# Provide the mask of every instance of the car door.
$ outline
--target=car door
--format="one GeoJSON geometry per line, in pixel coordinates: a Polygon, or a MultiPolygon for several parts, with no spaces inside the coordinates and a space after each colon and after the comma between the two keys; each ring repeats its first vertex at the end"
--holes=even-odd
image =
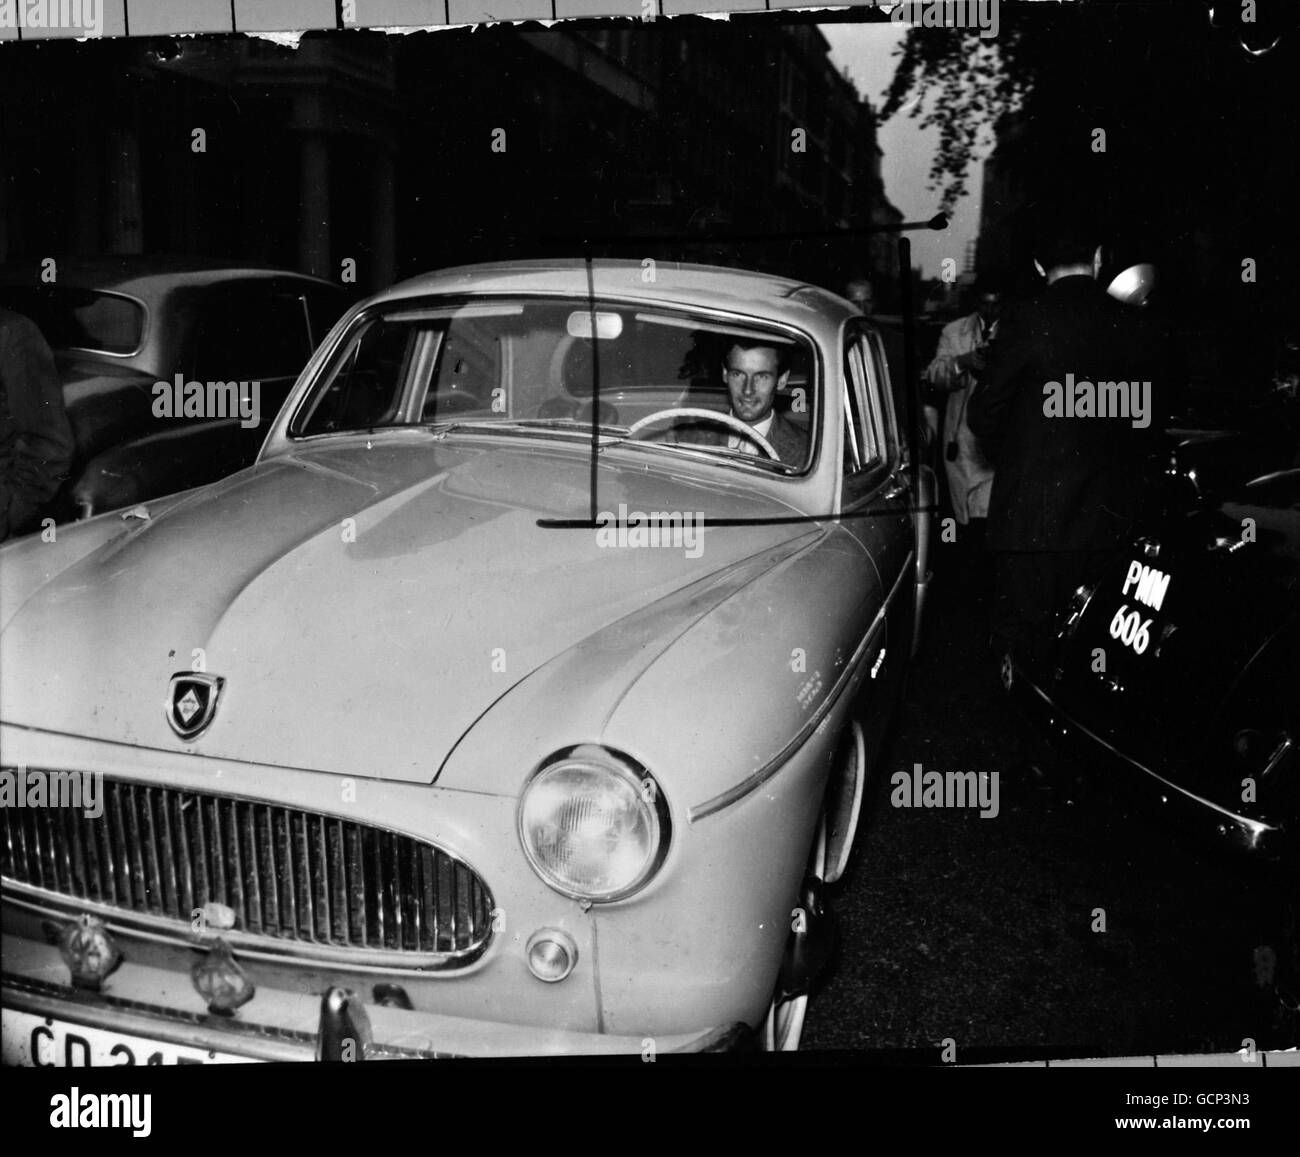
{"type": "MultiPolygon", "coordinates": [[[[890,705],[899,689],[911,653],[915,564],[916,558],[912,491],[906,474],[887,375],[879,347],[873,346],[866,326],[856,324],[847,329],[843,349],[843,374],[845,437],[841,499],[842,522],[868,555],[878,581],[884,622],[883,646],[873,659],[872,679],[890,705]]],[[[872,713],[883,721],[887,710],[872,713]]]]}
{"type": "Polygon", "coordinates": [[[914,469],[909,460],[910,446],[900,427],[900,413],[906,413],[906,390],[897,360],[891,353],[888,339],[880,331],[873,329],[866,333],[874,365],[874,376],[879,382],[887,429],[887,439],[892,462],[897,462],[895,473],[911,486],[907,498],[907,506],[912,518],[914,604],[911,625],[911,655],[915,655],[919,643],[923,608],[930,581],[930,552],[934,539],[933,526],[938,490],[934,469],[922,459],[914,469]]]}

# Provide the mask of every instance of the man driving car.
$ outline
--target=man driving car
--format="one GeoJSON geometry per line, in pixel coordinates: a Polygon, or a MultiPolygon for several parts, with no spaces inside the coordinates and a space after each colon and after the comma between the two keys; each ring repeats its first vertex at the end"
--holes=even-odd
{"type": "MultiPolygon", "coordinates": [[[[781,462],[802,467],[807,457],[809,433],[774,409],[777,392],[784,388],[789,378],[789,351],[783,346],[739,338],[732,342],[723,362],[722,373],[730,401],[730,416],[748,425],[771,445],[781,462]]],[[[710,426],[699,426],[680,440],[709,445],[726,446],[741,453],[767,458],[766,453],[756,444],[739,434],[710,426]]]]}

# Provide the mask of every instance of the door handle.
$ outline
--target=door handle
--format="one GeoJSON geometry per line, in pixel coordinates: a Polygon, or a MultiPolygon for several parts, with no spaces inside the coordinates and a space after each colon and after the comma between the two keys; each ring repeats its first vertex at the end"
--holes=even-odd
{"type": "Polygon", "coordinates": [[[886,500],[892,500],[898,498],[907,493],[910,488],[910,483],[905,475],[897,477],[887,488],[883,493],[882,497],[886,500]]]}

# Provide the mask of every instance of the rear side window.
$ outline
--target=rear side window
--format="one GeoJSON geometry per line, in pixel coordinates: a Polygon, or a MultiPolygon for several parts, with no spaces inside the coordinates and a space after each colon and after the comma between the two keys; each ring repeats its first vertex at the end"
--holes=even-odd
{"type": "Polygon", "coordinates": [[[0,305],[29,318],[38,328],[52,349],[76,349],[123,355],[133,354],[140,346],[145,315],[143,307],[133,299],[113,293],[53,286],[0,287],[0,305]]]}
{"type": "Polygon", "coordinates": [[[195,323],[190,363],[191,377],[212,380],[265,380],[297,376],[313,349],[308,338],[307,312],[300,294],[254,282],[230,284],[208,289],[199,294],[193,304],[195,323]]]}

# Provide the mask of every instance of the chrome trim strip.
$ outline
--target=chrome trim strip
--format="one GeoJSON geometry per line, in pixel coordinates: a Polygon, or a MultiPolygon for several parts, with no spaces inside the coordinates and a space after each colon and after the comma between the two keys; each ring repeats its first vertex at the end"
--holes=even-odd
{"type": "Polygon", "coordinates": [[[1244,488],[1248,490],[1253,487],[1261,487],[1278,479],[1294,476],[1300,473],[1300,468],[1292,467],[1267,473],[1247,482],[1244,488]]]}
{"type": "Polygon", "coordinates": [[[1256,847],[1265,836],[1280,834],[1279,827],[1241,816],[1168,780],[1150,768],[1122,752],[1059,706],[1017,665],[1015,669],[1016,681],[1022,681],[1065,723],[1103,748],[1125,764],[1155,780],[1173,793],[1210,810],[1237,827],[1248,840],[1251,848],[1256,847]]]}
{"type": "Polygon", "coordinates": [[[915,551],[910,550],[897,579],[845,668],[820,706],[786,745],[770,760],[750,776],[708,800],[688,810],[688,822],[692,824],[722,810],[753,792],[776,773],[822,724],[849,684],[863,673],[863,660],[873,641],[885,625],[888,611],[904,580],[914,576],[915,551]]]}
{"type": "Polygon", "coordinates": [[[1292,749],[1294,745],[1290,735],[1285,735],[1282,741],[1274,750],[1260,775],[1262,777],[1270,775],[1281,763],[1292,749]]]}

